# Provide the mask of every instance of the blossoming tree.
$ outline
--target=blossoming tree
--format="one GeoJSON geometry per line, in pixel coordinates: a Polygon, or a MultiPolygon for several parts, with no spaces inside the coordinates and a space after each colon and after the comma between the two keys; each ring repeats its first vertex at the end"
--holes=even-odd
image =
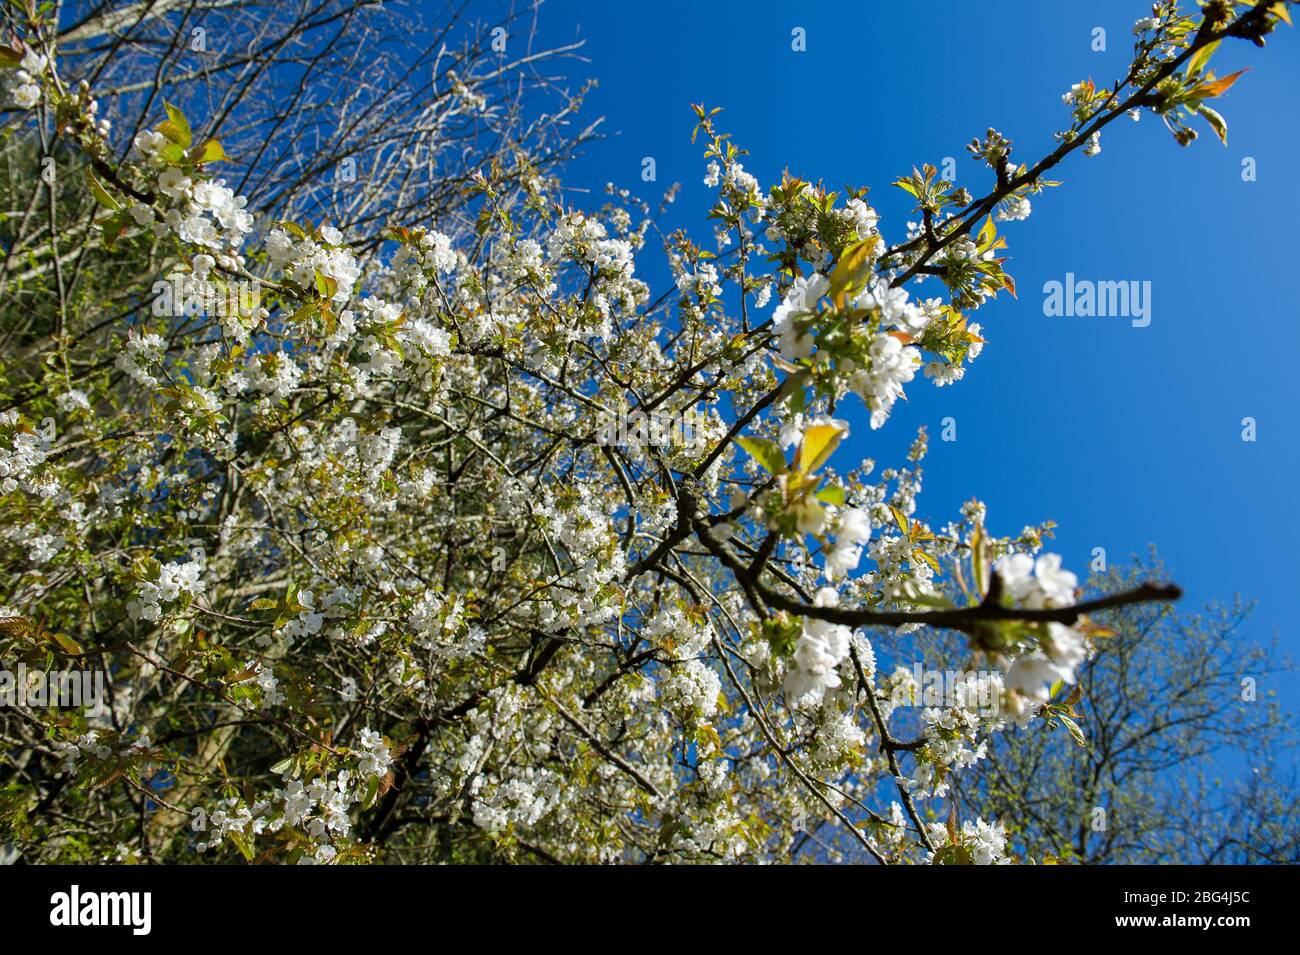
{"type": "MultiPolygon", "coordinates": [[[[1163,0],[1137,25],[1132,67],[1111,86],[1075,83],[1054,151],[1024,164],[994,129],[968,149],[989,171],[983,196],[920,167],[894,183],[916,199],[917,222],[890,242],[861,188],[837,194],[791,174],[764,189],[711,109],[695,108],[707,184],[716,190],[708,244],[675,230],[663,242],[676,286],[652,291],[636,269],[655,225],[648,210],[617,190],[597,209],[563,202],[553,152],[518,134],[459,176],[444,171],[458,138],[420,158],[388,156],[388,176],[423,184],[419,193],[372,191],[361,210],[305,200],[294,211],[241,192],[223,110],[201,119],[191,101],[149,97],[150,127],[121,136],[97,106],[97,70],[70,74],[62,56],[69,32],[30,1],[9,7],[7,135],[27,151],[26,181],[8,177],[26,232],[6,240],[6,297],[37,285],[0,327],[0,655],[6,667],[96,670],[107,688],[100,707],[0,709],[7,759],[0,790],[0,835],[31,860],[355,862],[448,860],[651,861],[780,860],[815,849],[813,822],[842,850],[881,862],[1026,862],[999,819],[964,818],[948,798],[953,777],[985,756],[988,738],[1047,720],[1074,747],[1077,669],[1104,634],[1089,613],[1178,596],[1177,587],[1152,582],[1090,598],[1042,542],[1048,526],[1002,537],[978,500],[941,527],[916,517],[925,434],[905,461],[878,474],[835,453],[850,428],[884,428],[903,390],[959,380],[987,344],[973,313],[1015,284],[1004,268],[1005,224],[1026,217],[1050,170],[1075,151],[1096,155],[1108,123],[1150,112],[1186,145],[1202,124],[1224,138],[1227,122],[1209,104],[1238,78],[1215,75],[1211,58],[1223,39],[1263,40],[1289,16],[1288,2],[1213,0],[1190,14],[1163,0]],[[898,736],[899,677],[876,672],[871,630],[959,632],[964,660],[927,659],[934,669],[978,659],[982,676],[922,715],[919,735],[898,736]],[[78,290],[90,266],[116,269],[111,308],[78,290]]],[[[427,120],[501,115],[491,60],[443,70],[427,120]]]]}

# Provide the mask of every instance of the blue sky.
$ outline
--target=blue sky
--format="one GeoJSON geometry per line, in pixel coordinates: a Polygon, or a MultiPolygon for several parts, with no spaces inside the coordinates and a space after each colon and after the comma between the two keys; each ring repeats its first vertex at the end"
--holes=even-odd
{"type": "MultiPolygon", "coordinates": [[[[1300,378],[1293,369],[1300,335],[1291,261],[1300,197],[1292,177],[1300,142],[1293,104],[1300,89],[1300,36],[1283,29],[1263,51],[1244,43],[1221,47],[1212,64],[1220,74],[1254,67],[1217,105],[1230,123],[1227,149],[1205,129],[1191,148],[1180,148],[1152,115],[1111,125],[1095,159],[1076,153],[1053,173],[1064,184],[1037,197],[1028,222],[1004,224],[1020,299],[1003,296],[977,313],[989,345],[963,381],[943,389],[915,382],[883,431],[869,432],[863,420],[837,461],[853,453],[899,464],[918,424],[929,425],[932,445],[918,513],[942,524],[974,493],[988,503],[990,527],[1002,534],[1048,518],[1059,523],[1055,548],[1083,575],[1094,546],[1104,546],[1112,563],[1155,544],[1186,593],[1184,610],[1239,593],[1260,603],[1246,634],[1296,648],[1294,617],[1300,525],[1294,494],[1300,378]],[[1043,284],[1069,272],[1086,279],[1150,281],[1151,324],[1135,329],[1126,318],[1045,317],[1043,284]],[[957,441],[938,440],[946,415],[957,420],[957,441]],[[1241,420],[1256,418],[1257,441],[1243,442],[1241,420]],[[1255,158],[1257,181],[1242,181],[1243,158],[1255,158]]],[[[567,181],[597,193],[573,203],[595,205],[607,180],[654,201],[672,180],[685,186],[669,217],[707,245],[702,146],[690,144],[691,102],[724,107],[721,123],[750,154],[745,166],[769,186],[784,169],[831,186],[869,184],[888,240],[902,238],[911,198],[887,184],[916,164],[957,158],[957,180],[982,195],[990,180],[962,146],[992,125],[1014,141],[1018,160],[1032,162],[1053,148],[1051,133],[1069,122],[1060,94],[1087,76],[1105,84],[1123,75],[1132,50],[1131,23],[1150,9],[1139,0],[1091,0],[1087,4],[1012,0],[934,3],[826,2],[802,6],[778,2],[614,4],[551,0],[542,9],[543,40],[585,39],[590,64],[571,64],[570,76],[599,78],[586,106],[611,135],[572,165],[567,181]],[[658,182],[641,182],[641,160],[656,158],[658,182]],[[806,29],[807,51],[791,51],[792,28],[806,29]],[[1107,29],[1107,51],[1090,49],[1097,26],[1107,29]]],[[[1262,680],[1296,709],[1297,683],[1262,680]]]]}

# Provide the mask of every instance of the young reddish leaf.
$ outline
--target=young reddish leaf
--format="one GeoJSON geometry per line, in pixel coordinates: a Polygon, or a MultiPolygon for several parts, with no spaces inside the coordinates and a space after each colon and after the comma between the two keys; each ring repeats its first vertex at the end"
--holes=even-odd
{"type": "Polygon", "coordinates": [[[1191,97],[1195,99],[1201,99],[1216,98],[1229,89],[1247,70],[1243,69],[1235,72],[1227,76],[1195,87],[1191,92],[1191,97]]]}

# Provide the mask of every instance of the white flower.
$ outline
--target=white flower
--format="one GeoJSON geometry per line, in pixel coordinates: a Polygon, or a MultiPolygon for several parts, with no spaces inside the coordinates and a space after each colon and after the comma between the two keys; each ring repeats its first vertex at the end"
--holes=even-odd
{"type": "Polygon", "coordinates": [[[194,256],[191,260],[191,266],[195,275],[202,279],[206,279],[211,270],[215,265],[215,259],[211,256],[205,253],[201,253],[194,256]]]}
{"type": "Polygon", "coordinates": [[[1042,554],[1035,562],[1034,573],[1046,602],[1052,606],[1067,606],[1074,603],[1074,591],[1077,585],[1077,577],[1074,573],[1061,569],[1061,556],[1053,553],[1042,554]]]}
{"type": "Polygon", "coordinates": [[[30,83],[25,83],[16,87],[13,92],[13,98],[16,105],[22,109],[31,109],[39,103],[41,94],[40,87],[30,83]]]}
{"type": "Polygon", "coordinates": [[[880,310],[882,323],[913,334],[918,334],[931,322],[932,316],[928,310],[911,301],[907,291],[902,288],[892,288],[887,280],[878,279],[854,300],[855,307],[880,310]]]}
{"type": "Polygon", "coordinates": [[[995,825],[988,824],[981,818],[977,818],[976,822],[967,821],[963,823],[962,836],[962,843],[970,852],[974,863],[978,865],[988,865],[996,863],[1004,857],[1006,846],[1006,839],[1004,827],[1000,822],[995,825]]]}
{"type": "Polygon", "coordinates": [[[1031,210],[1031,203],[1026,197],[1018,195],[1007,196],[996,215],[996,219],[1006,221],[1024,220],[1029,217],[1031,210]]]}
{"type": "Polygon", "coordinates": [[[424,265],[434,268],[438,273],[449,273],[455,269],[457,260],[449,237],[442,233],[435,230],[430,230],[420,239],[420,245],[426,250],[422,256],[422,261],[424,265]]]}
{"type": "Polygon", "coordinates": [[[940,387],[959,381],[964,377],[965,369],[961,364],[937,360],[933,360],[926,365],[924,374],[940,387]]]}
{"type": "Polygon", "coordinates": [[[815,308],[817,303],[830,289],[829,279],[819,273],[814,272],[810,276],[797,278],[788,290],[781,303],[773,312],[773,323],[779,326],[787,323],[791,317],[812,312],[815,308]]]}
{"type": "Polygon", "coordinates": [[[225,180],[201,181],[194,186],[191,198],[193,205],[197,210],[209,213],[223,229],[230,233],[226,239],[235,246],[241,241],[244,235],[252,231],[253,224],[252,215],[245,210],[246,197],[236,195],[233,190],[226,185],[225,180]]]}
{"type": "MultiPolygon", "coordinates": [[[[806,618],[803,623],[803,633],[797,642],[794,657],[794,668],[787,674],[784,686],[788,698],[796,705],[814,704],[821,701],[826,689],[832,689],[841,685],[836,667],[849,653],[852,635],[848,627],[812,618],[806,618]]],[[[823,587],[814,595],[814,606],[831,607],[838,605],[839,595],[833,588],[823,587]]]]}
{"type": "Polygon", "coordinates": [[[826,510],[815,500],[810,497],[801,502],[795,511],[797,528],[800,534],[820,534],[826,523],[827,517],[826,510]]]}
{"type": "Polygon", "coordinates": [[[33,76],[38,76],[44,73],[48,64],[48,58],[44,55],[34,50],[28,49],[20,62],[20,68],[27,73],[33,76]]]}
{"type": "Polygon", "coordinates": [[[154,211],[150,206],[133,200],[130,205],[128,211],[136,225],[143,227],[151,225],[156,219],[154,211]]]}
{"type": "Polygon", "coordinates": [[[84,392],[77,389],[70,389],[56,398],[56,403],[60,409],[66,413],[70,413],[75,410],[89,410],[90,406],[88,398],[84,392]]]}
{"type": "Polygon", "coordinates": [[[1071,628],[1055,622],[1048,622],[1048,638],[1043,649],[1047,657],[1057,668],[1062,678],[1069,683],[1076,682],[1075,668],[1087,658],[1087,642],[1083,636],[1071,628]]]}
{"type": "Polygon", "coordinates": [[[147,161],[152,162],[157,161],[158,154],[167,146],[169,141],[160,133],[149,130],[145,130],[136,135],[133,141],[134,149],[147,161]]]}
{"type": "Polygon", "coordinates": [[[827,579],[833,581],[843,578],[851,571],[857,568],[861,560],[862,548],[858,546],[848,544],[838,541],[826,554],[824,565],[824,574],[827,579]]]}
{"type": "Polygon", "coordinates": [[[716,713],[721,686],[720,678],[708,665],[697,659],[691,659],[679,666],[675,667],[663,687],[665,702],[676,710],[688,715],[695,715],[708,720],[716,713]]]}
{"type": "Polygon", "coordinates": [[[994,570],[999,574],[1006,592],[1018,600],[1024,600],[1037,588],[1031,578],[1033,567],[1033,559],[1029,554],[1017,553],[1002,558],[994,564],[994,570]]]}
{"type": "Polygon", "coordinates": [[[868,513],[860,508],[850,508],[841,516],[837,534],[840,538],[855,544],[865,544],[871,537],[871,523],[868,513]]]}
{"type": "Polygon", "coordinates": [[[427,354],[431,356],[446,356],[451,354],[451,334],[444,329],[436,327],[423,318],[419,318],[409,324],[404,326],[399,337],[404,341],[418,346],[427,354]]]}
{"type": "Polygon", "coordinates": [[[266,239],[266,250],[273,264],[281,266],[292,258],[294,247],[294,241],[287,232],[278,228],[271,231],[266,239]]]}
{"type": "Polygon", "coordinates": [[[912,346],[905,346],[893,335],[881,333],[873,340],[869,350],[871,361],[868,367],[854,369],[849,377],[849,388],[861,397],[871,411],[870,425],[873,430],[881,427],[887,419],[890,411],[897,398],[903,395],[903,385],[911,381],[921,360],[920,352],[912,346]]]}
{"type": "Polygon", "coordinates": [[[1001,558],[993,567],[1001,578],[1005,591],[1026,607],[1035,608],[1068,606],[1074,603],[1074,591],[1077,584],[1076,575],[1061,568],[1061,559],[1059,555],[1050,553],[1041,555],[1035,560],[1026,554],[1018,553],[1001,558]]]}
{"type": "Polygon", "coordinates": [[[201,578],[203,567],[202,560],[197,557],[184,563],[170,562],[161,566],[158,579],[141,583],[136,597],[127,604],[128,617],[133,620],[156,621],[161,618],[161,604],[176,601],[183,595],[202,596],[207,588],[201,578]]]}
{"type": "Polygon", "coordinates": [[[172,226],[178,237],[183,241],[214,248],[218,247],[220,243],[220,237],[212,221],[201,215],[193,215],[179,218],[173,209],[169,215],[168,224],[172,226]]]}
{"type": "Polygon", "coordinates": [[[1032,652],[1021,656],[1012,664],[1007,673],[1004,682],[1005,687],[1041,704],[1048,702],[1051,685],[1058,679],[1063,678],[1060,670],[1045,656],[1037,652],[1032,652]]]}
{"type": "Polygon", "coordinates": [[[159,176],[158,183],[159,189],[166,195],[174,199],[180,199],[187,196],[192,186],[192,180],[180,169],[176,167],[169,167],[159,176]]]}
{"type": "Polygon", "coordinates": [[[869,516],[865,510],[858,508],[850,508],[841,515],[836,530],[836,542],[826,555],[824,572],[828,580],[836,580],[845,576],[848,572],[857,568],[861,558],[863,546],[870,538],[871,528],[869,516]]]}
{"type": "Polygon", "coordinates": [[[359,738],[359,744],[365,752],[360,755],[358,770],[363,776],[375,776],[382,777],[387,773],[391,764],[391,755],[381,735],[367,727],[362,729],[359,738]]]}
{"type": "Polygon", "coordinates": [[[879,218],[877,213],[861,199],[855,198],[847,201],[845,210],[859,237],[864,238],[876,232],[876,226],[879,218]]]}

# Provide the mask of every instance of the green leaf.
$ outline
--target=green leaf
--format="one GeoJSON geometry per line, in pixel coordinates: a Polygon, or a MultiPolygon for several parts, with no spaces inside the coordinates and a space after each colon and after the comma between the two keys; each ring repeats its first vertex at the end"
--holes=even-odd
{"type": "Polygon", "coordinates": [[[400,360],[405,360],[405,354],[404,349],[400,342],[390,333],[382,335],[382,340],[387,348],[395,353],[400,360]]]}
{"type": "Polygon", "coordinates": [[[800,444],[797,454],[797,468],[801,473],[808,475],[816,471],[832,454],[842,439],[844,433],[839,427],[832,425],[817,425],[807,429],[800,444]]]}
{"type": "Polygon", "coordinates": [[[873,235],[849,245],[842,254],[830,277],[830,295],[838,308],[844,308],[843,298],[847,292],[854,290],[864,284],[871,273],[871,254],[880,237],[873,235]]]}
{"type": "Polygon", "coordinates": [[[971,538],[971,552],[972,574],[978,598],[987,593],[989,587],[988,570],[985,551],[985,536],[982,524],[977,524],[973,530],[971,538]]]}
{"type": "Polygon", "coordinates": [[[186,159],[185,147],[178,143],[173,142],[169,142],[158,152],[158,156],[165,162],[170,165],[181,165],[185,163],[186,159]]]}
{"type": "Polygon", "coordinates": [[[937,865],[973,865],[973,859],[969,850],[964,845],[950,844],[942,847],[935,853],[932,864],[937,865]]]}
{"type": "Polygon", "coordinates": [[[906,516],[897,508],[890,504],[889,508],[897,524],[904,534],[910,536],[910,522],[906,516]]]}
{"type": "Polygon", "coordinates": [[[315,272],[315,286],[318,293],[322,298],[331,299],[337,291],[337,282],[331,277],[324,275],[318,268],[315,272]]]}
{"type": "Polygon", "coordinates": [[[843,487],[838,485],[830,485],[821,489],[814,495],[816,499],[824,503],[831,504],[837,506],[844,506],[846,502],[846,495],[843,487]]]}
{"type": "Polygon", "coordinates": [[[1216,111],[1202,104],[1197,110],[1207,121],[1223,144],[1227,146],[1227,124],[1225,119],[1216,111]]]}
{"type": "Polygon", "coordinates": [[[251,841],[246,834],[238,830],[232,830],[228,832],[229,837],[245,860],[251,862],[253,859],[253,853],[251,841]]]}
{"type": "Polygon", "coordinates": [[[741,437],[736,442],[747,452],[766,470],[774,475],[784,473],[787,469],[785,458],[779,446],[774,442],[763,438],[741,437]]]}
{"type": "Polygon", "coordinates": [[[796,390],[790,395],[789,402],[790,410],[794,413],[801,413],[807,408],[808,400],[808,396],[807,391],[801,388],[796,390]]]}
{"type": "Polygon", "coordinates": [[[100,181],[88,167],[85,174],[92,193],[99,204],[115,212],[121,210],[121,205],[104,187],[100,181]]]}
{"type": "Polygon", "coordinates": [[[301,324],[310,320],[319,310],[319,303],[314,301],[308,301],[298,308],[291,317],[290,321],[296,324],[301,324]]]}
{"type": "Polygon", "coordinates": [[[123,210],[119,212],[100,223],[103,236],[104,247],[109,250],[113,249],[117,239],[133,222],[123,210]]]}
{"type": "Polygon", "coordinates": [[[1058,713],[1056,715],[1066,727],[1077,744],[1082,747],[1086,747],[1087,743],[1086,738],[1078,725],[1073,720],[1066,716],[1058,713]]]}
{"type": "Polygon", "coordinates": [[[214,162],[223,161],[228,158],[220,142],[214,139],[209,139],[191,150],[189,156],[192,163],[203,164],[214,162]]]}
{"type": "Polygon", "coordinates": [[[295,759],[294,755],[283,759],[271,766],[269,772],[279,775],[282,775],[289,770],[295,759]]]}
{"type": "Polygon", "coordinates": [[[80,655],[84,653],[83,649],[77,642],[67,635],[55,633],[48,633],[49,639],[65,652],[71,655],[80,655]]]}
{"type": "Polygon", "coordinates": [[[377,800],[380,781],[379,777],[372,776],[369,781],[366,792],[362,802],[362,808],[366,809],[370,808],[375,804],[377,800]]]}
{"type": "Polygon", "coordinates": [[[913,550],[911,557],[916,560],[920,560],[930,566],[934,573],[940,573],[940,566],[936,558],[923,549],[918,547],[913,550]]]}
{"type": "Polygon", "coordinates": [[[185,149],[191,145],[192,139],[192,131],[189,123],[181,110],[170,103],[164,102],[164,107],[168,115],[168,120],[159,125],[158,130],[163,135],[171,142],[185,149]]]}
{"type": "Polygon", "coordinates": [[[1185,75],[1190,79],[1203,71],[1208,61],[1218,47],[1221,42],[1217,40],[1199,49],[1188,62],[1185,75]]]}

